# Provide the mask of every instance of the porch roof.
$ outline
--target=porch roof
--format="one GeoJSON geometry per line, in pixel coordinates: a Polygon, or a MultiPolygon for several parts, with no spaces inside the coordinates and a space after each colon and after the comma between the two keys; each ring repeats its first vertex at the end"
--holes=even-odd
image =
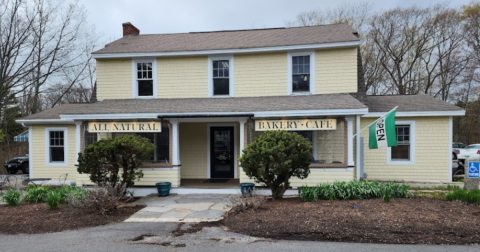
{"type": "Polygon", "coordinates": [[[346,112],[353,111],[349,114],[363,114],[368,112],[368,107],[349,94],[324,94],[320,95],[297,95],[285,96],[251,97],[215,98],[186,98],[164,99],[118,99],[99,101],[94,103],[74,104],[65,104],[18,120],[23,121],[49,119],[61,119],[65,116],[96,115],[135,114],[139,115],[144,114],[155,114],[155,118],[158,116],[198,114],[222,114],[226,115],[245,114],[250,113],[256,116],[265,116],[265,113],[272,112],[282,112],[287,111],[304,115],[310,112],[323,111],[327,116],[329,112],[340,111],[346,112]]]}

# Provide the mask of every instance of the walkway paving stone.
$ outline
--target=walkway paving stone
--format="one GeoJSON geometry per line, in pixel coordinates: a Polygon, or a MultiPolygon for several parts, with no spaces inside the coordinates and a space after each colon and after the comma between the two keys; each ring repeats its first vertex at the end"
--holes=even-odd
{"type": "Polygon", "coordinates": [[[135,202],[138,205],[146,205],[146,207],[133,215],[124,222],[205,222],[218,221],[223,219],[226,212],[230,210],[229,204],[229,195],[214,195],[216,194],[204,195],[194,194],[192,195],[171,195],[167,197],[159,197],[155,195],[145,197],[135,202]]]}

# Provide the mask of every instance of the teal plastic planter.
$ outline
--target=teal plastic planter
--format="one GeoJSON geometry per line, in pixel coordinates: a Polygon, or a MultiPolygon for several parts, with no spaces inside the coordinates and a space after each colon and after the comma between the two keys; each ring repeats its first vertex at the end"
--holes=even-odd
{"type": "Polygon", "coordinates": [[[171,183],[169,182],[158,182],[160,183],[156,183],[157,190],[158,192],[158,196],[160,197],[164,197],[169,196],[169,194],[171,187],[171,183]]]}
{"type": "Polygon", "coordinates": [[[254,183],[240,183],[241,191],[242,195],[245,196],[251,196],[255,185],[254,183]]]}

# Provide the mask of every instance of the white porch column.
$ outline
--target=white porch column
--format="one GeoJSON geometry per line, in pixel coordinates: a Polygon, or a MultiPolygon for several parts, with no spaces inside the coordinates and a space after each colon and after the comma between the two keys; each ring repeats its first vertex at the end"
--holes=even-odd
{"type": "Polygon", "coordinates": [[[172,165],[175,166],[179,166],[180,164],[179,144],[179,124],[178,119],[171,119],[170,122],[172,125],[172,165]]]}
{"type": "Polygon", "coordinates": [[[240,136],[239,143],[240,153],[240,157],[242,154],[242,152],[245,147],[245,128],[244,126],[247,120],[245,119],[240,119],[239,122],[240,125],[239,130],[240,136]]]}
{"type": "Polygon", "coordinates": [[[348,162],[347,162],[349,167],[353,167],[354,166],[353,151],[353,124],[354,116],[346,116],[345,118],[347,122],[347,146],[348,158],[348,162]]]}
{"type": "Polygon", "coordinates": [[[80,152],[81,148],[81,128],[82,122],[80,121],[75,121],[76,129],[76,145],[75,164],[78,165],[78,153],[80,152]]]}
{"type": "Polygon", "coordinates": [[[363,164],[360,163],[361,159],[361,155],[360,150],[361,146],[360,139],[361,137],[359,131],[360,133],[360,128],[361,124],[360,115],[357,115],[356,118],[356,134],[357,132],[356,139],[356,162],[357,166],[356,171],[356,179],[358,180],[364,175],[360,173],[362,172],[363,174],[363,164]],[[360,166],[362,166],[362,170],[361,171],[360,166]]]}

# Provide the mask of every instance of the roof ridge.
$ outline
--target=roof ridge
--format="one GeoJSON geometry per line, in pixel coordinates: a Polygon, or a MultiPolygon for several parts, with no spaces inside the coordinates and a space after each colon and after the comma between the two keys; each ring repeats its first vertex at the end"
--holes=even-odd
{"type": "Polygon", "coordinates": [[[133,37],[142,36],[147,36],[166,35],[174,35],[189,34],[193,34],[214,33],[220,33],[233,32],[252,31],[256,31],[275,30],[290,29],[307,28],[318,27],[327,26],[348,25],[348,23],[334,23],[332,24],[325,24],[317,25],[303,26],[281,27],[259,28],[249,29],[245,29],[223,30],[219,30],[188,32],[170,33],[166,33],[140,34],[133,37]]]}

